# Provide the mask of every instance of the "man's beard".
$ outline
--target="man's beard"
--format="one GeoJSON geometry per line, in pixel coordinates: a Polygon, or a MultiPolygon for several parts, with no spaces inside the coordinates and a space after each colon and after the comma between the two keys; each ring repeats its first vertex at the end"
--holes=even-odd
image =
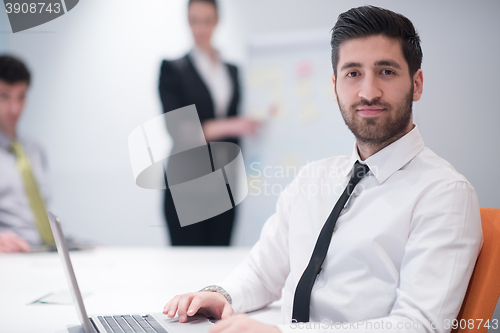
{"type": "Polygon", "coordinates": [[[392,114],[394,107],[388,103],[381,102],[377,99],[370,101],[364,99],[354,104],[349,109],[342,103],[337,95],[340,111],[347,126],[359,142],[375,146],[382,144],[396,137],[402,136],[406,130],[410,121],[412,113],[413,93],[414,89],[412,84],[410,91],[403,99],[396,103],[395,112],[392,114]],[[382,117],[365,118],[355,117],[357,110],[360,106],[374,106],[385,109],[382,113],[386,112],[389,113],[390,118],[381,114],[382,117]]]}

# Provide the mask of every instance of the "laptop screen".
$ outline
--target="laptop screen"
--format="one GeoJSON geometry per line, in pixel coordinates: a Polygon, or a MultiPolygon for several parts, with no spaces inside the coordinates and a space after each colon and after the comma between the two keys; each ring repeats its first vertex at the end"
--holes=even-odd
{"type": "Polygon", "coordinates": [[[58,217],[49,211],[48,215],[52,231],[63,267],[72,298],[80,321],[86,333],[94,333],[95,331],[87,315],[83,300],[71,262],[67,245],[58,217]]]}

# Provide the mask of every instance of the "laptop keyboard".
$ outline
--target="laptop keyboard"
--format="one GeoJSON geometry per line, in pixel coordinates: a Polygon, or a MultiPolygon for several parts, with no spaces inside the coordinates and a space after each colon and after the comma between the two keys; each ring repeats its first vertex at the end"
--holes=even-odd
{"type": "Polygon", "coordinates": [[[112,333],[145,333],[143,332],[152,333],[168,333],[152,316],[148,315],[117,315],[115,316],[99,316],[97,317],[102,325],[105,327],[107,332],[112,333]]]}

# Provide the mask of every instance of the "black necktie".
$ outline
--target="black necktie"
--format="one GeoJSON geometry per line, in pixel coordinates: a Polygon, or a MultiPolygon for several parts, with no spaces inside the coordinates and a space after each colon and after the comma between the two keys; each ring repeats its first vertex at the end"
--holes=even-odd
{"type": "Polygon", "coordinates": [[[356,161],[353,168],[353,173],[346,188],[338,200],[323,227],[320,233],[308,265],[301,277],[296,288],[294,297],[292,319],[297,322],[309,322],[311,292],[316,278],[320,271],[328,250],[331,239],[336,222],[341,212],[349,197],[352,193],[355,187],[365,175],[369,171],[369,167],[356,161]]]}

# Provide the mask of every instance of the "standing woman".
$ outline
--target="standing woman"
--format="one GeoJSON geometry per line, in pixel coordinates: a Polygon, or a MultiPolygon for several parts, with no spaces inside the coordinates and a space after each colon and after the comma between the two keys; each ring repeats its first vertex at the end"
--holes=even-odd
{"type": "MultiPolygon", "coordinates": [[[[188,18],[195,44],[189,53],[177,60],[171,61],[164,60],[161,67],[159,90],[164,112],[168,112],[195,103],[202,126],[206,141],[223,141],[238,144],[238,137],[254,134],[258,125],[256,121],[244,117],[238,116],[238,107],[240,96],[237,68],[233,65],[222,62],[218,51],[211,46],[211,38],[218,21],[218,13],[216,0],[188,0],[188,18]]],[[[199,223],[181,227],[177,215],[170,190],[166,189],[164,209],[172,245],[213,246],[225,246],[229,245],[235,217],[235,208],[199,223]]]]}

